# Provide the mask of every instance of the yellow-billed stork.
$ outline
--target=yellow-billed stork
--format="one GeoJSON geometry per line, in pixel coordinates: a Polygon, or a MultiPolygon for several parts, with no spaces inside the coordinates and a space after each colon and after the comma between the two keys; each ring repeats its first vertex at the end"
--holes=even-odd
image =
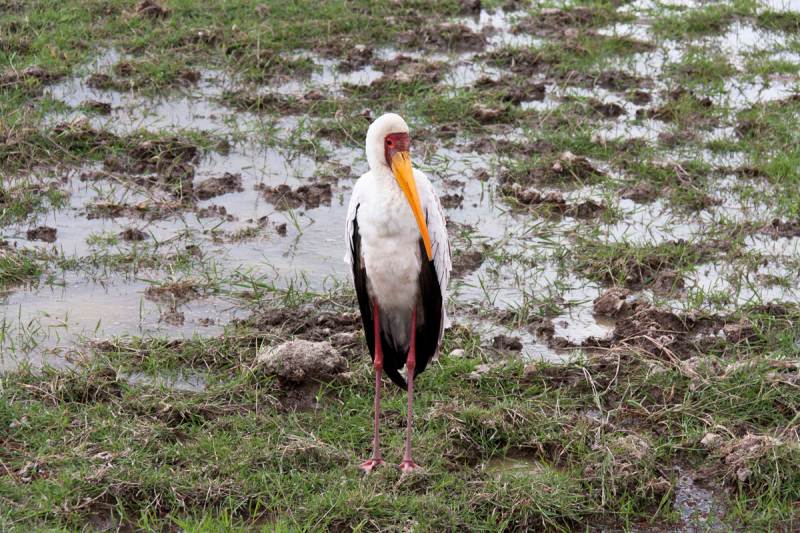
{"type": "Polygon", "coordinates": [[[370,170],[358,180],[353,190],[346,221],[346,261],[351,265],[365,334],[376,372],[374,449],[372,458],[359,466],[368,472],[383,463],[379,447],[379,421],[381,374],[384,370],[394,383],[408,392],[406,451],[399,468],[406,474],[419,466],[411,458],[412,403],[413,379],[424,371],[430,360],[437,357],[444,329],[449,325],[445,307],[445,293],[452,265],[446,223],[439,199],[425,174],[413,168],[410,159],[410,140],[407,123],[397,114],[384,114],[371,124],[366,137],[366,153],[370,170]],[[407,366],[407,383],[398,371],[407,366]]]}

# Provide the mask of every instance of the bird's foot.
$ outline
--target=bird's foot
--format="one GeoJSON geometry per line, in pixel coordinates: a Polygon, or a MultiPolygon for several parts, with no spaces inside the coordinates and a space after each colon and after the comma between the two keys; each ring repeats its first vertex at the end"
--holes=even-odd
{"type": "Polygon", "coordinates": [[[408,474],[417,469],[423,469],[418,465],[414,461],[410,459],[406,459],[401,462],[399,466],[400,470],[405,474],[408,474]]]}
{"type": "Polygon", "coordinates": [[[378,458],[373,458],[366,461],[358,466],[364,470],[368,473],[372,472],[376,467],[381,466],[385,466],[385,462],[378,458]]]}

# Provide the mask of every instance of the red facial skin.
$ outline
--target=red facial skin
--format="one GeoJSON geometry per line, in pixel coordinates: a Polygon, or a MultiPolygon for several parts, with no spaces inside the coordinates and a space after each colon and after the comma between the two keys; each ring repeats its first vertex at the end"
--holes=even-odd
{"type": "Polygon", "coordinates": [[[391,169],[392,166],[392,158],[395,153],[400,152],[410,152],[410,137],[408,133],[393,133],[386,136],[384,143],[385,157],[387,164],[391,169]]]}

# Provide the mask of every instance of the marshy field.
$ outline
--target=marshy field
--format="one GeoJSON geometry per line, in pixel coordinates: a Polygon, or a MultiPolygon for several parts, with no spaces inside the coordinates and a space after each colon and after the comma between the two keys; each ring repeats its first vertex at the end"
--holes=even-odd
{"type": "MultiPolygon", "coordinates": [[[[800,4],[795,0],[385,1],[0,0],[0,531],[61,531],[610,532],[797,531],[800,526],[800,4]],[[369,123],[385,112],[398,112],[410,124],[413,163],[427,173],[443,201],[455,266],[448,292],[454,324],[445,334],[441,355],[415,383],[414,458],[424,469],[407,476],[389,466],[366,476],[357,466],[372,453],[374,375],[344,254],[344,219],[354,181],[367,170],[363,144],[369,123]],[[311,357],[292,367],[260,363],[257,356],[294,339],[327,343],[325,365],[311,357]]],[[[389,384],[382,399],[381,440],[386,462],[399,463],[405,439],[406,395],[389,384]]]]}

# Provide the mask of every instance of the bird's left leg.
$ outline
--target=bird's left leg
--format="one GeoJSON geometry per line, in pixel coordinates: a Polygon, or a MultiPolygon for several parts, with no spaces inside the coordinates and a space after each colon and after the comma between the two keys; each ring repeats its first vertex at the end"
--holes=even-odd
{"type": "Polygon", "coordinates": [[[377,301],[373,301],[374,339],[375,339],[374,358],[374,368],[376,373],[375,396],[375,414],[373,455],[371,459],[361,464],[360,467],[369,473],[376,467],[386,465],[382,459],[379,447],[379,424],[380,402],[381,376],[383,365],[383,359],[380,330],[379,310],[377,301]]]}
{"type": "Polygon", "coordinates": [[[417,308],[415,304],[412,314],[412,319],[410,341],[408,356],[406,364],[408,376],[407,380],[408,384],[408,402],[407,425],[406,446],[404,458],[400,465],[401,471],[406,474],[415,469],[420,468],[413,460],[411,456],[411,434],[412,430],[413,392],[413,384],[414,372],[416,365],[416,357],[415,353],[416,341],[417,308]]]}

